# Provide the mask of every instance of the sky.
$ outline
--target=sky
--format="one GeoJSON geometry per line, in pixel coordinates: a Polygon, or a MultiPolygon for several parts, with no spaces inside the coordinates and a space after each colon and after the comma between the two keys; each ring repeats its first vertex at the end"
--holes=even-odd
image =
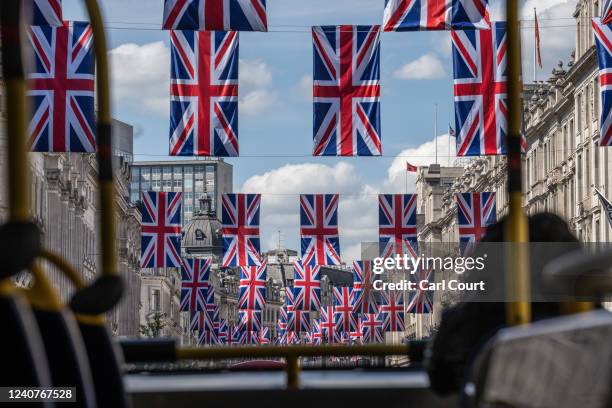
{"type": "MultiPolygon", "coordinates": [[[[315,158],[310,156],[312,148],[312,49],[310,25],[381,24],[385,0],[267,0],[269,33],[240,32],[239,111],[240,158],[226,160],[234,166],[234,191],[262,194],[261,221],[262,250],[276,248],[280,238],[282,246],[299,250],[299,193],[340,193],[339,218],[342,258],[346,261],[358,259],[360,242],[378,241],[377,194],[382,193],[414,192],[415,176],[404,171],[406,161],[416,165],[428,165],[436,162],[436,144],[439,164],[446,165],[454,162],[454,146],[449,146],[448,123],[454,123],[451,44],[449,32],[383,33],[381,41],[381,105],[383,158],[315,158]],[[437,105],[437,132],[434,118],[437,105]]],[[[109,39],[114,117],[135,126],[135,160],[168,160],[170,47],[168,32],[160,30],[164,0],[100,0],[109,39]]],[[[567,63],[575,42],[574,11],[577,0],[525,0],[521,2],[523,25],[523,71],[528,82],[533,79],[533,7],[538,7],[544,68],[538,72],[538,80],[545,80],[560,59],[567,63]]],[[[85,16],[81,0],[63,0],[65,20],[84,20],[85,16]]],[[[503,0],[490,0],[492,17],[497,20],[503,19],[503,0]]]]}

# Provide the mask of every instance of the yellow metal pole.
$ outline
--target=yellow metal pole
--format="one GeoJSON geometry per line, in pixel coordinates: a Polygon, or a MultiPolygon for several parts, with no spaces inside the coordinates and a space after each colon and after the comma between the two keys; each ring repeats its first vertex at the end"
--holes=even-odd
{"type": "Polygon", "coordinates": [[[102,274],[106,276],[118,276],[115,234],[114,190],[112,164],[110,80],[106,41],[100,9],[96,0],[84,0],[92,28],[97,71],[96,72],[98,112],[97,135],[97,151],[99,191],[100,217],[99,223],[101,238],[102,266],[102,274]]]}
{"type": "Polygon", "coordinates": [[[522,176],[521,145],[522,123],[522,69],[520,28],[518,14],[518,0],[507,0],[508,71],[508,114],[509,125],[507,141],[508,153],[508,176],[509,210],[505,233],[505,240],[510,243],[506,254],[507,320],[508,325],[518,325],[530,323],[531,318],[529,271],[529,255],[528,251],[529,231],[527,218],[522,208],[522,176]]]}

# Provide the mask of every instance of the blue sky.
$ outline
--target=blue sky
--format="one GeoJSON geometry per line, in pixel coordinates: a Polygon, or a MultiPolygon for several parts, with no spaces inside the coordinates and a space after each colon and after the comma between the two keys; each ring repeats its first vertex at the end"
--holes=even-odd
{"type": "MultiPolygon", "coordinates": [[[[376,240],[376,196],[378,192],[399,193],[405,190],[406,180],[413,189],[414,177],[407,179],[402,170],[406,160],[422,166],[434,162],[434,104],[438,105],[440,163],[447,164],[448,147],[447,126],[453,120],[452,64],[449,32],[405,33],[385,33],[382,37],[381,61],[383,158],[334,159],[309,157],[312,147],[312,111],[311,88],[312,62],[311,25],[338,24],[381,24],[385,0],[268,0],[268,22],[271,33],[240,33],[240,107],[239,130],[241,158],[227,160],[234,165],[234,190],[263,193],[262,212],[262,236],[265,250],[275,245],[280,230],[286,246],[297,248],[297,193],[302,192],[339,192],[345,195],[340,207],[341,243],[348,257],[356,257],[360,240],[376,240]]],[[[168,150],[169,35],[161,27],[163,0],[101,0],[110,42],[115,100],[114,116],[134,126],[136,131],[135,148],[136,160],[163,160],[168,150]]],[[[562,23],[570,25],[575,0],[531,0],[523,2],[524,16],[531,16],[533,4],[537,4],[541,20],[545,69],[540,75],[542,80],[560,58],[566,62],[573,45],[574,27],[546,28],[546,25],[559,25],[558,21],[546,19],[566,18],[562,23]]],[[[84,19],[80,0],[64,0],[65,19],[84,19]]],[[[525,31],[524,72],[533,72],[529,55],[533,52],[530,29],[525,31]]],[[[491,0],[495,16],[502,0],[491,0]]]]}

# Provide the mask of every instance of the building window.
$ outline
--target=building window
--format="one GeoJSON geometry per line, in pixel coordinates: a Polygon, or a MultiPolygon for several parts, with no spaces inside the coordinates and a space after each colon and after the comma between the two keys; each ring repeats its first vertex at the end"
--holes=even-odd
{"type": "Polygon", "coordinates": [[[152,167],[151,173],[152,171],[152,178],[155,179],[160,179],[161,177],[161,168],[157,167],[153,168],[152,167]]]}
{"type": "Polygon", "coordinates": [[[160,297],[160,290],[158,289],[152,289],[151,294],[151,310],[154,311],[160,311],[161,300],[160,297]]]}
{"type": "Polygon", "coordinates": [[[171,168],[167,167],[163,168],[163,179],[166,180],[170,180],[171,178],[171,168]]]}

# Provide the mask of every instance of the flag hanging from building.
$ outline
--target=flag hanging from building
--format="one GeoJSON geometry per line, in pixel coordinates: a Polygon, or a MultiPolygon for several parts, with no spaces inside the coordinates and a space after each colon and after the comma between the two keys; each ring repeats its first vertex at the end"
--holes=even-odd
{"type": "Polygon", "coordinates": [[[505,141],[507,130],[507,65],[506,22],[495,22],[492,30],[476,30],[452,31],[451,35],[453,47],[455,118],[457,134],[457,156],[501,155],[506,153],[505,141]]]}
{"type": "Polygon", "coordinates": [[[411,254],[416,250],[417,240],[417,225],[416,207],[417,195],[411,194],[406,194],[402,195],[379,195],[379,242],[380,256],[384,258],[394,257],[397,255],[411,254]]]}
{"type": "Polygon", "coordinates": [[[601,91],[601,102],[600,137],[600,146],[612,146],[612,25],[602,24],[600,18],[594,18],[592,22],[593,30],[595,34],[596,45],[599,67],[599,79],[601,91]]]}
{"type": "Polygon", "coordinates": [[[490,29],[491,25],[489,18],[488,0],[385,0],[384,20],[383,25],[385,31],[411,31],[444,30],[490,29]]]}
{"type": "Polygon", "coordinates": [[[48,26],[59,27],[63,25],[62,0],[34,0],[32,6],[33,6],[32,11],[33,12],[31,25],[36,26],[48,26]]]}
{"type": "Polygon", "coordinates": [[[304,311],[319,311],[321,307],[321,267],[317,265],[311,266],[312,265],[303,264],[301,260],[294,262],[294,279],[293,283],[294,301],[295,308],[304,311]]]}
{"type": "Polygon", "coordinates": [[[182,263],[180,255],[181,225],[181,211],[182,193],[172,192],[149,192],[141,192],[142,205],[140,207],[142,217],[141,238],[141,268],[162,268],[169,267],[180,268],[182,263]]]}
{"type": "Polygon", "coordinates": [[[379,313],[365,313],[361,315],[362,333],[363,331],[362,341],[365,343],[383,343],[384,339],[383,330],[383,319],[379,313]]]}
{"type": "Polygon", "coordinates": [[[31,113],[28,129],[28,144],[31,151],[38,152],[68,152],[91,153],[96,151],[94,100],[94,86],[95,72],[93,50],[93,34],[91,26],[84,22],[64,22],[62,26],[57,27],[45,26],[29,26],[27,33],[34,57],[28,77],[28,97],[31,113]]]}
{"type": "Polygon", "coordinates": [[[266,0],[164,0],[163,29],[213,31],[267,31],[266,0]]]}
{"type": "Polygon", "coordinates": [[[495,223],[497,219],[496,212],[496,194],[492,192],[483,192],[479,193],[457,193],[456,196],[458,211],[457,210],[458,217],[459,239],[461,253],[464,254],[468,251],[469,247],[475,243],[480,241],[486,233],[487,227],[495,223]]]}
{"type": "Polygon", "coordinates": [[[350,287],[333,287],[334,305],[334,322],[336,326],[336,330],[341,333],[349,333],[356,330],[357,324],[356,314],[354,308],[354,298],[353,289],[350,287]]]}
{"type": "Polygon", "coordinates": [[[364,261],[354,261],[352,269],[353,273],[354,308],[357,313],[373,313],[377,312],[377,304],[373,294],[372,287],[373,282],[372,261],[366,260],[364,261]]]}
{"type": "Polygon", "coordinates": [[[601,9],[601,19],[603,24],[608,24],[612,23],[612,0],[602,0],[603,2],[601,9]]]}
{"type": "Polygon", "coordinates": [[[407,169],[406,167],[407,172],[411,172],[415,173],[418,172],[418,167],[411,164],[412,163],[407,162],[406,164],[407,169]]]}
{"type": "Polygon", "coordinates": [[[239,155],[238,130],[238,32],[229,32],[170,31],[171,43],[170,140],[170,156],[207,156],[234,157],[239,155]]]}
{"type": "Polygon", "coordinates": [[[378,156],[382,155],[380,108],[380,26],[346,26],[321,26],[312,28],[314,55],[313,93],[314,97],[314,156],[378,156]]]}
{"type": "Polygon", "coordinates": [[[608,221],[611,227],[612,227],[612,202],[609,201],[599,190],[595,189],[596,192],[600,200],[608,221]]]}
{"type": "Polygon", "coordinates": [[[414,314],[426,314],[433,313],[433,292],[429,290],[423,290],[429,282],[434,282],[433,277],[433,268],[420,268],[417,269],[416,273],[411,275],[411,281],[417,285],[417,289],[414,291],[410,291],[408,295],[409,299],[406,312],[414,314]]]}
{"type": "Polygon", "coordinates": [[[206,309],[207,298],[210,285],[210,268],[212,261],[210,258],[204,259],[183,258],[181,266],[181,298],[180,311],[200,311],[206,309]]]}
{"type": "Polygon", "coordinates": [[[380,308],[380,312],[383,322],[383,332],[401,332],[405,330],[405,320],[404,305],[403,292],[399,291],[387,291],[382,292],[383,298],[383,302],[380,308]]]}
{"type": "Polygon", "coordinates": [[[266,345],[270,344],[271,340],[270,334],[270,330],[268,327],[264,327],[259,333],[259,339],[258,343],[262,345],[266,345]]]}
{"type": "Polygon", "coordinates": [[[321,324],[321,320],[319,319],[314,319],[312,320],[312,324],[311,343],[314,345],[321,345],[323,341],[323,334],[321,324]]]}
{"type": "Polygon", "coordinates": [[[227,344],[228,342],[228,334],[229,330],[228,323],[226,319],[220,319],[219,325],[218,338],[219,344],[227,344]]]}
{"type": "Polygon", "coordinates": [[[236,194],[230,193],[222,195],[222,231],[224,246],[223,267],[250,266],[256,266],[261,265],[259,228],[260,208],[261,194],[236,194]]]}
{"type": "Polygon", "coordinates": [[[537,64],[541,70],[543,68],[541,55],[540,36],[539,22],[538,21],[536,9],[534,7],[534,33],[535,59],[534,64],[537,64]]]}
{"type": "Polygon", "coordinates": [[[300,214],[301,252],[303,264],[308,265],[341,265],[338,225],[338,206],[339,194],[304,194],[300,196],[300,214]]]}
{"type": "Polygon", "coordinates": [[[266,302],[266,286],[267,262],[264,260],[260,266],[254,266],[240,267],[239,295],[238,300],[238,308],[241,309],[264,310],[266,302]]]}
{"type": "Polygon", "coordinates": [[[324,337],[328,339],[328,342],[333,343],[336,335],[336,327],[334,321],[334,308],[331,306],[325,306],[321,308],[321,330],[324,337]]]}

